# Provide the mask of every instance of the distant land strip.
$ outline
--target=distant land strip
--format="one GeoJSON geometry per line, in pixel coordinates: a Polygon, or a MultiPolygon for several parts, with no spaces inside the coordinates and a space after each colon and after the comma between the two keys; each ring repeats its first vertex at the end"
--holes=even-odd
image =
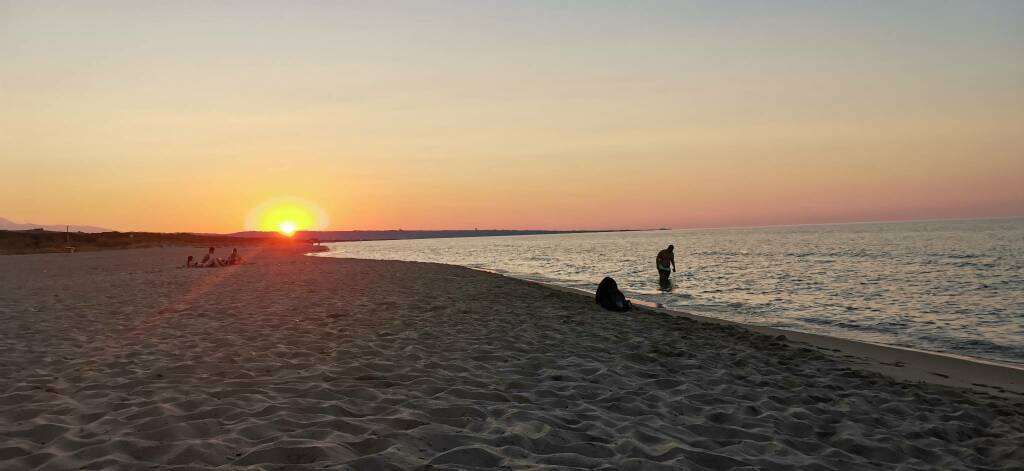
{"type": "Polygon", "coordinates": [[[290,238],[275,232],[249,231],[227,234],[132,232],[120,232],[114,231],[97,233],[53,231],[38,229],[26,230],[0,230],[0,255],[71,252],[171,246],[251,246],[264,244],[307,246],[313,242],[342,242],[473,237],[580,233],[611,232],[623,232],[631,230],[573,231],[527,230],[407,230],[353,231],[300,231],[290,238]]]}
{"type": "Polygon", "coordinates": [[[249,246],[265,244],[292,245],[294,241],[280,237],[246,238],[212,234],[136,232],[108,232],[94,233],[35,230],[15,231],[0,230],[0,255],[39,253],[74,252],[169,246],[249,246]]]}

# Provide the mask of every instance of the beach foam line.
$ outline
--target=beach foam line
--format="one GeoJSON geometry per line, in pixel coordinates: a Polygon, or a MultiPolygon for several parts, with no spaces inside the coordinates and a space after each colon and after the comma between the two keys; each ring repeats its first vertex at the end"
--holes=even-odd
{"type": "MultiPolygon", "coordinates": [[[[785,336],[787,341],[804,344],[847,363],[851,363],[863,369],[880,373],[898,380],[961,387],[1007,397],[1024,397],[1024,367],[990,360],[945,353],[927,351],[770,327],[754,325],[665,308],[647,301],[630,299],[632,303],[642,309],[703,322],[737,326],[758,333],[774,336],[785,336]]],[[[556,290],[592,298],[593,294],[582,290],[526,279],[514,278],[556,290]]]]}

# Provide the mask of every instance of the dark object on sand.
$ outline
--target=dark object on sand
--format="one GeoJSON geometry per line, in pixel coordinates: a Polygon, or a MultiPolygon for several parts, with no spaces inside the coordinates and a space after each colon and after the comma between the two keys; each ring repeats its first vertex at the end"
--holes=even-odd
{"type": "Polygon", "coordinates": [[[611,277],[605,277],[599,284],[596,294],[596,302],[604,308],[611,311],[624,312],[629,311],[631,306],[629,301],[625,297],[623,293],[618,289],[617,284],[611,277]]]}

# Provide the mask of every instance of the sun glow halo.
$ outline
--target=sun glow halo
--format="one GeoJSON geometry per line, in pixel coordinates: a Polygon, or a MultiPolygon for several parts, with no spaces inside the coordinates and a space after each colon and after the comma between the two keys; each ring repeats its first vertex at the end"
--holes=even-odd
{"type": "Polygon", "coordinates": [[[304,199],[293,197],[282,197],[267,201],[253,209],[246,218],[246,229],[251,230],[277,232],[285,236],[292,237],[297,231],[320,230],[325,228],[328,221],[326,213],[317,205],[304,199]]]}

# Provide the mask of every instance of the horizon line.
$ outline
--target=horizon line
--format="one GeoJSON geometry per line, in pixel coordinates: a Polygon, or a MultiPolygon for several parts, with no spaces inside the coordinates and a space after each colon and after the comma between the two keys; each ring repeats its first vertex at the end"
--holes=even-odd
{"type": "MultiPolygon", "coordinates": [[[[576,232],[580,233],[625,232],[641,232],[673,230],[742,229],[751,229],[777,227],[877,224],[917,222],[964,221],[974,221],[1016,219],[1024,219],[1024,214],[971,217],[948,217],[897,219],[880,219],[845,221],[740,225],[719,225],[680,227],[637,228],[566,229],[520,228],[491,228],[481,229],[477,228],[447,229],[406,229],[402,228],[386,229],[345,229],[299,230],[295,233],[324,232],[460,232],[483,231],[545,232],[568,233],[576,232]]],[[[247,232],[275,234],[279,231],[243,230],[228,232],[185,231],[169,231],[125,230],[111,229],[105,232],[216,235],[228,236],[239,233],[247,232]]],[[[88,224],[43,224],[39,226],[91,226],[88,224]]],[[[0,231],[24,231],[37,229],[0,229],[0,231]]]]}
{"type": "MultiPolygon", "coordinates": [[[[729,229],[745,229],[777,227],[840,225],[873,224],[917,222],[962,221],[973,221],[1011,219],[1024,219],[1024,214],[1018,215],[970,217],[951,217],[908,219],[886,219],[855,221],[771,224],[757,225],[737,225],[681,227],[644,228],[632,229],[510,229],[393,229],[334,229],[312,230],[300,230],[295,232],[396,232],[400,231],[409,232],[481,231],[526,231],[565,232],[634,232],[676,230],[729,229]]],[[[277,233],[277,231],[242,230],[233,233],[254,232],[277,233]]],[[[228,235],[232,233],[224,233],[220,235],[228,235]]]]}

